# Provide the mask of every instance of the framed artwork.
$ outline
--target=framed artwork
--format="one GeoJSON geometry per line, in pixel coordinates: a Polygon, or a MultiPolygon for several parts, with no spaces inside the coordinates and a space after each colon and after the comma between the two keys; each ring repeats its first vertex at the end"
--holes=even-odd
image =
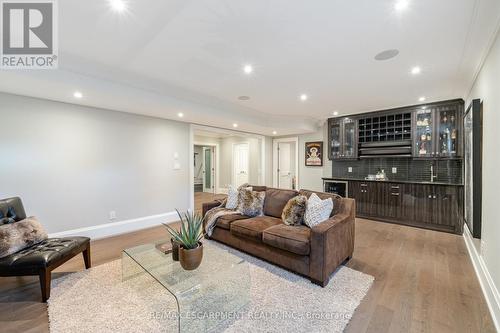
{"type": "Polygon", "coordinates": [[[465,143],[464,156],[465,174],[464,178],[465,188],[465,212],[464,217],[466,225],[470,231],[474,238],[481,238],[482,202],[482,102],[478,99],[474,99],[467,109],[464,116],[464,139],[465,143]]]}
{"type": "Polygon", "coordinates": [[[323,143],[322,141],[318,141],[316,142],[306,142],[305,145],[305,166],[323,166],[323,143]]]}

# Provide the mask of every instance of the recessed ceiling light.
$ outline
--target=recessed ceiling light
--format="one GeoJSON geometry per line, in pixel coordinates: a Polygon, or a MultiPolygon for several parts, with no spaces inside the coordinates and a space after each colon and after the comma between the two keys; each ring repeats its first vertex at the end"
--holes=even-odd
{"type": "Polygon", "coordinates": [[[118,12],[121,12],[125,11],[127,7],[125,1],[123,0],[108,0],[110,5],[112,9],[118,12]]]}
{"type": "Polygon", "coordinates": [[[77,91],[75,91],[73,95],[75,98],[80,99],[84,96],[83,95],[81,92],[77,91]]]}
{"type": "Polygon", "coordinates": [[[419,100],[420,102],[424,102],[426,99],[426,97],[424,96],[420,97],[419,100]]]}
{"type": "Polygon", "coordinates": [[[277,131],[273,131],[272,134],[275,135],[277,134],[277,131]]]}
{"type": "Polygon", "coordinates": [[[374,59],[380,61],[388,60],[395,57],[399,54],[399,50],[395,49],[389,49],[381,52],[376,55],[375,55],[374,59]]]}
{"type": "Polygon", "coordinates": [[[253,67],[250,65],[248,64],[244,66],[243,69],[244,73],[247,74],[251,74],[253,71],[253,67]]]}
{"type": "Polygon", "coordinates": [[[233,127],[236,128],[238,127],[238,124],[237,123],[233,123],[233,127]]]}
{"type": "Polygon", "coordinates": [[[239,96],[238,99],[238,100],[245,101],[250,100],[250,97],[245,95],[241,95],[243,96],[239,96]]]}
{"type": "Polygon", "coordinates": [[[400,11],[402,11],[408,8],[409,4],[409,1],[407,0],[397,0],[394,6],[395,10],[400,11]]]}
{"type": "Polygon", "coordinates": [[[421,68],[418,66],[416,66],[411,69],[411,73],[414,75],[420,74],[421,72],[421,68]]]}
{"type": "Polygon", "coordinates": [[[300,100],[304,102],[305,101],[307,101],[308,97],[306,94],[301,94],[300,96],[300,100]]]}
{"type": "Polygon", "coordinates": [[[183,118],[184,116],[185,115],[181,112],[180,112],[177,114],[179,118],[183,118]]]}
{"type": "Polygon", "coordinates": [[[338,111],[334,111],[333,114],[335,116],[339,115],[339,112],[338,111]]]}

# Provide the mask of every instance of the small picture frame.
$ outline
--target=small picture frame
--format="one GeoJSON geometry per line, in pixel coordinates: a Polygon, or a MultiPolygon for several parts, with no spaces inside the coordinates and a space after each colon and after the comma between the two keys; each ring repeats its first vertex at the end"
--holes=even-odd
{"type": "Polygon", "coordinates": [[[305,145],[305,166],[319,166],[317,167],[323,166],[323,142],[321,141],[317,141],[315,142],[306,142],[305,145]]]}

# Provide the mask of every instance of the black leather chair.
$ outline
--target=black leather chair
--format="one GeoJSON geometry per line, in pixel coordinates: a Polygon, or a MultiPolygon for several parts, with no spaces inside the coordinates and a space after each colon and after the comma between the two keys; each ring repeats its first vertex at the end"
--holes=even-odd
{"type": "MultiPolygon", "coordinates": [[[[53,270],[67,261],[79,253],[83,253],[84,262],[87,269],[91,267],[90,246],[90,238],[84,237],[69,237],[67,238],[50,238],[37,244],[13,254],[0,259],[0,276],[19,276],[38,275],[40,279],[41,290],[42,294],[42,301],[45,303],[50,296],[51,274],[53,270]]],[[[17,197],[0,200],[0,210],[6,215],[9,207],[13,207],[17,215],[16,222],[26,218],[24,207],[20,198],[17,197]]]]}

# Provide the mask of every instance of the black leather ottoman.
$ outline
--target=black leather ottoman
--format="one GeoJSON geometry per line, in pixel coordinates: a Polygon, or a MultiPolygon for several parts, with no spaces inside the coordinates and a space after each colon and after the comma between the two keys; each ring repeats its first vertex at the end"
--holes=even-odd
{"type": "MultiPolygon", "coordinates": [[[[56,268],[64,263],[79,253],[83,253],[84,262],[87,269],[91,267],[90,244],[90,238],[84,237],[72,237],[68,238],[50,238],[30,247],[0,259],[0,276],[16,276],[39,275],[42,294],[42,301],[45,302],[50,296],[51,272],[56,268]]],[[[0,209],[3,209],[6,204],[17,206],[16,212],[22,212],[21,218],[26,218],[20,198],[9,198],[11,199],[0,200],[0,209]]]]}

